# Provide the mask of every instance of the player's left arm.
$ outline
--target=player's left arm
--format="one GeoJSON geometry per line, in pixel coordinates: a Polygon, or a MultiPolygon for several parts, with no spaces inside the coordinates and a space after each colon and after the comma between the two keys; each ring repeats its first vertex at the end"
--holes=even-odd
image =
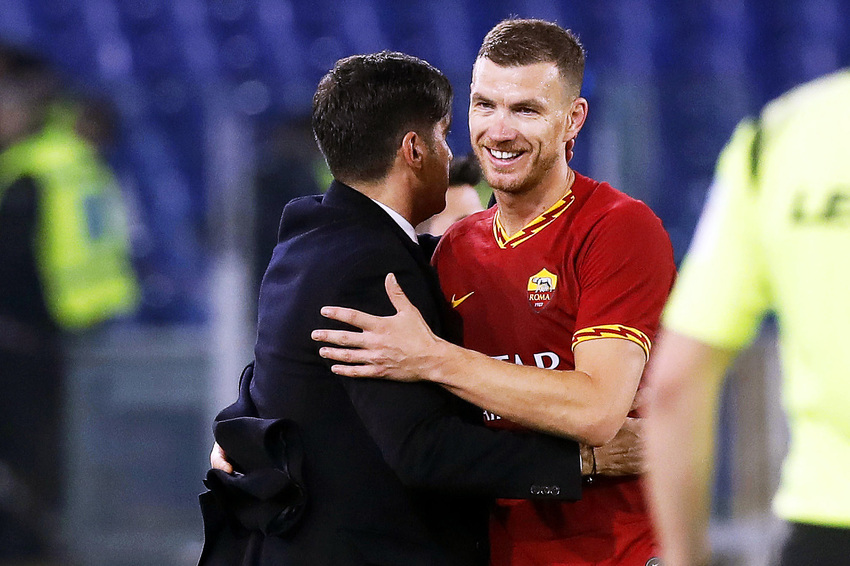
{"type": "Polygon", "coordinates": [[[720,392],[726,371],[734,359],[735,351],[716,347],[669,329],[663,329],[659,340],[658,349],[648,370],[649,398],[645,421],[645,443],[648,468],[646,489],[656,527],[663,550],[664,563],[676,566],[708,563],[710,556],[708,532],[711,496],[710,489],[713,472],[714,436],[720,392]]]}

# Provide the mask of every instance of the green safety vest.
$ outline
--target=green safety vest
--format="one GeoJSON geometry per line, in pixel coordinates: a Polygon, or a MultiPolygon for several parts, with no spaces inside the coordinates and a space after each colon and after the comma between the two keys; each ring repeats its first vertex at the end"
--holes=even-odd
{"type": "Polygon", "coordinates": [[[40,132],[10,147],[0,154],[0,200],[6,188],[18,179],[28,177],[33,178],[39,189],[39,213],[36,232],[35,253],[49,311],[60,326],[69,330],[83,329],[116,316],[132,312],[138,303],[139,289],[130,263],[127,225],[121,196],[114,178],[90,144],[75,133],[71,124],[56,120],[40,132]]]}

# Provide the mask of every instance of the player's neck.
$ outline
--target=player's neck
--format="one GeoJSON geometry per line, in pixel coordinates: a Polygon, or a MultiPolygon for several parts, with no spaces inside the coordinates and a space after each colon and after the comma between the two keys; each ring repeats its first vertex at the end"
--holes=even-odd
{"type": "Polygon", "coordinates": [[[373,200],[377,201],[393,210],[403,217],[414,226],[424,219],[421,214],[417,214],[414,191],[403,175],[399,175],[397,171],[392,170],[384,178],[377,181],[368,182],[356,181],[348,183],[351,187],[373,200]]]}
{"type": "Polygon", "coordinates": [[[519,231],[551,207],[562,198],[573,185],[575,178],[575,173],[567,167],[566,181],[562,179],[558,182],[538,185],[526,191],[516,193],[500,191],[494,191],[495,197],[499,207],[499,221],[507,234],[511,235],[519,231]]]}

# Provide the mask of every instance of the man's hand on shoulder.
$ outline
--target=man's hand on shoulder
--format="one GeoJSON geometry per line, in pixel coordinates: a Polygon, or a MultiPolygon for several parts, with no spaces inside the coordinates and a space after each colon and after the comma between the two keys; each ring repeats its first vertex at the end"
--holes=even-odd
{"type": "Polygon", "coordinates": [[[318,351],[322,357],[344,363],[332,365],[331,370],[340,375],[351,377],[380,377],[409,382],[423,379],[436,361],[434,354],[437,346],[443,342],[429,328],[418,310],[408,299],[392,274],[388,274],[385,283],[387,293],[398,314],[386,317],[375,316],[354,309],[327,306],[322,309],[322,316],[360,328],[363,332],[319,329],[312,332],[313,341],[329,343],[318,351]]]}

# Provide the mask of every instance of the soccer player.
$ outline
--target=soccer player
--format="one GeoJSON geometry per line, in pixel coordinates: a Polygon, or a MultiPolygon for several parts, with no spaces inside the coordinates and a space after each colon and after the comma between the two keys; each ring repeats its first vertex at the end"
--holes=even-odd
{"type": "Polygon", "coordinates": [[[782,552],[781,565],[811,564],[826,565],[847,564],[850,556],[850,485],[845,478],[850,464],[850,355],[844,328],[850,318],[850,141],[850,71],[845,70],[798,88],[767,105],[758,119],[743,120],[720,155],[708,202],[664,316],[664,334],[650,372],[654,399],[647,421],[651,495],[666,565],[676,566],[708,563],[709,492],[716,407],[725,373],[736,353],[753,341],[765,312],[774,311],[778,318],[783,380],[783,398],[790,429],[790,446],[773,506],[777,515],[791,524],[790,536],[782,552]]]}
{"type": "MultiPolygon", "coordinates": [[[[571,169],[565,154],[586,120],[588,104],[580,95],[585,53],[574,35],[552,23],[536,20],[505,20],[486,35],[473,70],[469,119],[472,144],[498,205],[458,222],[446,232],[434,257],[444,295],[463,320],[464,349],[437,338],[424,325],[399,288],[388,281],[386,288],[399,314],[383,318],[341,308],[324,308],[325,315],[364,329],[363,333],[317,330],[313,338],[345,347],[322,349],[322,356],[350,363],[334,365],[334,372],[351,377],[385,377],[403,381],[430,380],[485,409],[489,425],[500,428],[529,427],[568,436],[593,447],[606,443],[619,430],[633,405],[661,311],[674,277],[673,250],[660,222],[645,204],[571,169]]],[[[585,486],[581,502],[570,504],[529,503],[502,499],[491,516],[492,564],[497,565],[586,564],[651,565],[657,553],[638,476],[617,479],[597,478],[585,486]]]]}

